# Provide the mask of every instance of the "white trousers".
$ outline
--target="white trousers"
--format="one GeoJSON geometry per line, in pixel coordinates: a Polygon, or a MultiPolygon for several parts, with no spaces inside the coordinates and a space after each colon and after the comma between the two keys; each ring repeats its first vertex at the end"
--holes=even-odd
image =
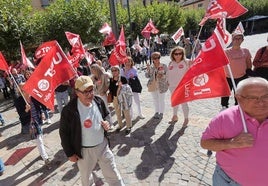
{"type": "Polygon", "coordinates": [[[167,93],[161,93],[157,90],[158,91],[151,92],[151,93],[153,100],[155,109],[155,113],[162,113],[163,115],[165,108],[165,94],[167,93]]]}
{"type": "MultiPolygon", "coordinates": [[[[187,103],[183,103],[181,104],[180,104],[182,108],[183,114],[185,119],[188,119],[189,115],[189,107],[187,103]]],[[[173,107],[173,115],[177,115],[176,116],[178,115],[178,111],[179,105],[177,105],[173,107]]],[[[169,89],[171,94],[172,96],[172,94],[176,88],[177,87],[169,87],[169,89]]]]}
{"type": "MultiPolygon", "coordinates": [[[[142,112],[140,102],[140,93],[134,92],[133,93],[133,98],[132,96],[133,102],[134,103],[135,103],[136,109],[137,113],[136,111],[137,116],[141,116],[142,114],[142,112]]],[[[132,119],[134,116],[134,112],[135,114],[134,110],[133,105],[132,103],[131,110],[131,115],[132,119]]]]}
{"type": "Polygon", "coordinates": [[[37,137],[35,141],[36,141],[37,147],[39,152],[41,156],[44,161],[49,158],[48,157],[48,156],[45,150],[44,143],[43,144],[43,139],[42,135],[37,135],[37,137]]]}

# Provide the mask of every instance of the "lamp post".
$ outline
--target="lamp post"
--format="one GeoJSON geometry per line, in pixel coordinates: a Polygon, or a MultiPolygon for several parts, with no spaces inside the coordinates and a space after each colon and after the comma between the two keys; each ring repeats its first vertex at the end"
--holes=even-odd
{"type": "Polygon", "coordinates": [[[114,33],[116,38],[117,40],[119,35],[118,32],[117,21],[116,16],[115,5],[114,0],[109,0],[110,14],[112,26],[113,33],[114,33]]]}

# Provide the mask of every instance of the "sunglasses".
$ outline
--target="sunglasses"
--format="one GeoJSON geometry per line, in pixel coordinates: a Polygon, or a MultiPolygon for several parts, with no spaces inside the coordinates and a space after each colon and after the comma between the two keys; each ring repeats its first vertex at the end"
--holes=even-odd
{"type": "Polygon", "coordinates": [[[160,59],[160,55],[159,57],[154,57],[153,60],[160,59]]]}
{"type": "Polygon", "coordinates": [[[87,95],[93,94],[93,89],[86,91],[81,91],[77,89],[77,91],[81,93],[85,96],[89,96],[87,95]]]}
{"type": "Polygon", "coordinates": [[[179,53],[174,53],[175,56],[184,54],[181,52],[177,52],[179,53]]]}
{"type": "Polygon", "coordinates": [[[110,70],[113,72],[117,72],[119,70],[110,70]]]}

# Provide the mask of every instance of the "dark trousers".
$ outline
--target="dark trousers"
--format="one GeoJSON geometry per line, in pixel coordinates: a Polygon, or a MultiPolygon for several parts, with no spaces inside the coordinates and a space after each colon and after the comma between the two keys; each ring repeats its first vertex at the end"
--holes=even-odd
{"type": "Polygon", "coordinates": [[[268,79],[268,67],[260,67],[256,69],[255,68],[256,75],[260,77],[265,78],[267,81],[268,79]]]}
{"type": "MultiPolygon", "coordinates": [[[[229,96],[227,97],[221,97],[221,105],[227,107],[229,106],[229,96]]],[[[236,85],[242,80],[248,78],[248,77],[249,76],[245,75],[239,78],[234,79],[235,85],[236,85]]],[[[231,78],[226,78],[229,86],[231,92],[233,89],[234,89],[231,78]]],[[[235,105],[236,105],[238,104],[236,98],[235,101],[235,105]]]]}

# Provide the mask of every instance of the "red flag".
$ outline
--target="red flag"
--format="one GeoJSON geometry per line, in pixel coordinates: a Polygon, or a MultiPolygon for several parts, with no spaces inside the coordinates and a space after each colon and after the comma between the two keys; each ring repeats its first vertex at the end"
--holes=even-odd
{"type": "Polygon", "coordinates": [[[209,4],[204,17],[200,23],[199,24],[200,26],[204,25],[207,19],[228,18],[234,18],[238,17],[243,14],[249,11],[236,0],[211,0],[209,4]]]}
{"type": "Polygon", "coordinates": [[[228,59],[215,33],[213,33],[211,37],[207,39],[202,47],[202,48],[198,55],[192,63],[191,67],[190,68],[184,76],[179,84],[179,87],[183,85],[194,77],[199,75],[213,70],[222,66],[224,66],[228,64],[228,59]]]}
{"type": "Polygon", "coordinates": [[[55,45],[51,47],[48,53],[43,57],[41,62],[27,81],[23,87],[24,91],[49,108],[49,109],[54,110],[54,91],[57,86],[66,81],[73,78],[76,74],[76,73],[69,62],[65,54],[62,50],[58,43],[55,40],[55,45]]]}
{"type": "Polygon", "coordinates": [[[2,53],[0,51],[0,70],[8,71],[9,69],[9,68],[5,59],[2,53]]]}
{"type": "Polygon", "coordinates": [[[140,45],[139,37],[138,35],[135,41],[133,46],[131,47],[138,50],[139,51],[143,50],[142,49],[142,47],[140,45]]]}
{"type": "Polygon", "coordinates": [[[65,34],[69,42],[72,47],[72,51],[70,52],[74,53],[78,53],[82,55],[86,54],[85,53],[85,50],[82,43],[80,36],[80,35],[69,32],[65,32],[65,34]]]}
{"type": "Polygon", "coordinates": [[[173,106],[186,102],[199,99],[211,98],[216,97],[229,96],[230,94],[230,90],[227,82],[226,79],[223,67],[221,67],[212,71],[196,76],[190,81],[179,87],[175,90],[171,97],[171,101],[172,105],[173,106]]]}
{"type": "Polygon", "coordinates": [[[104,34],[106,35],[104,40],[102,44],[102,46],[106,46],[113,45],[116,43],[116,39],[114,33],[113,35],[112,28],[107,24],[109,23],[104,23],[104,24],[100,30],[99,31],[99,32],[104,34]]]}
{"type": "Polygon", "coordinates": [[[176,44],[180,41],[181,36],[184,35],[184,31],[182,27],[180,27],[176,33],[172,36],[172,38],[176,44]]]}
{"type": "Polygon", "coordinates": [[[226,48],[231,44],[232,40],[232,36],[226,29],[226,20],[225,18],[219,19],[221,18],[217,19],[217,22],[216,27],[214,31],[217,35],[220,42],[223,48],[226,48]]]}
{"type": "Polygon", "coordinates": [[[144,37],[148,39],[150,38],[150,34],[152,33],[153,34],[157,34],[159,31],[154,25],[151,19],[150,19],[146,26],[145,27],[142,31],[141,33],[144,37]]]}
{"type": "Polygon", "coordinates": [[[53,41],[49,41],[42,44],[36,49],[35,54],[35,56],[34,54],[36,60],[37,60],[45,56],[49,51],[56,43],[56,42],[54,39],[53,41]]]}
{"type": "Polygon", "coordinates": [[[24,67],[29,68],[30,68],[34,69],[35,67],[34,66],[26,56],[23,46],[20,40],[20,46],[21,52],[22,62],[24,66],[24,67]]]}
{"type": "Polygon", "coordinates": [[[115,45],[115,46],[109,58],[109,61],[111,65],[112,66],[125,63],[127,60],[126,47],[124,31],[124,30],[122,26],[119,38],[115,45]]]}
{"type": "Polygon", "coordinates": [[[102,44],[102,46],[107,46],[114,45],[116,43],[116,39],[114,34],[112,33],[114,32],[110,32],[110,33],[106,35],[104,40],[102,44]]]}
{"type": "Polygon", "coordinates": [[[108,23],[104,23],[102,27],[99,31],[101,33],[106,34],[110,34],[108,33],[112,32],[112,28],[110,27],[108,23]]]}

